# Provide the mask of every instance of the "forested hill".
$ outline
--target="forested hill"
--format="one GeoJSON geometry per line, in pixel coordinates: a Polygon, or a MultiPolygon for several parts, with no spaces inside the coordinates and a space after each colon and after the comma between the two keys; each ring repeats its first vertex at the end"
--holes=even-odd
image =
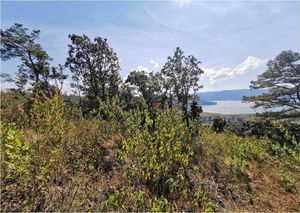
{"type": "Polygon", "coordinates": [[[267,90],[256,89],[258,90],[244,89],[240,89],[236,90],[228,90],[218,91],[206,92],[202,92],[198,93],[200,100],[211,101],[215,101],[234,100],[242,100],[243,96],[255,96],[263,94],[267,90]]]}

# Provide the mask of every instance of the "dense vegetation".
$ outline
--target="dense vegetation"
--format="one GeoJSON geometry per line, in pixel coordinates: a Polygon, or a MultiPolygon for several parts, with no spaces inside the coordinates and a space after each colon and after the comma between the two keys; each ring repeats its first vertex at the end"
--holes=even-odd
{"type": "Polygon", "coordinates": [[[116,54],[104,38],[97,37],[92,41],[86,36],[70,35],[69,55],[64,66],[51,67],[50,58],[36,41],[39,31],[28,32],[22,25],[17,24],[1,33],[1,59],[6,60],[17,57],[21,59],[20,69],[15,82],[19,89],[1,92],[1,211],[177,211],[299,211],[300,179],[300,153],[299,132],[297,128],[298,117],[290,117],[287,124],[286,119],[280,120],[273,118],[263,122],[257,116],[240,127],[229,126],[221,119],[216,119],[212,127],[202,124],[199,119],[202,111],[195,94],[202,87],[198,83],[202,73],[199,61],[193,56],[184,56],[183,51],[177,48],[173,56],[169,57],[161,72],[156,73],[137,70],[131,72],[125,82],[120,80],[118,59],[116,54]],[[61,94],[61,86],[65,77],[64,68],[71,71],[77,93],[75,97],[61,94]]]}

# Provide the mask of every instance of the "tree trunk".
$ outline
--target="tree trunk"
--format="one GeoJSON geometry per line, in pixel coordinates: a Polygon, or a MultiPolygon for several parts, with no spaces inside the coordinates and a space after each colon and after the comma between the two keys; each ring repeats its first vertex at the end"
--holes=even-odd
{"type": "Polygon", "coordinates": [[[185,94],[183,100],[184,98],[182,105],[182,110],[184,115],[183,119],[184,117],[184,121],[188,124],[186,125],[189,126],[188,109],[188,95],[185,94]]]}

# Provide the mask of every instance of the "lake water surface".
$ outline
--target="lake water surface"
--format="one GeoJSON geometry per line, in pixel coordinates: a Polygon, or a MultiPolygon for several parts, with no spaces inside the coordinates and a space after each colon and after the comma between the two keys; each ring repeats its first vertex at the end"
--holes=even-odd
{"type": "Polygon", "coordinates": [[[203,112],[220,113],[223,114],[250,114],[261,113],[263,110],[259,108],[253,109],[254,108],[250,108],[255,104],[251,103],[247,103],[240,101],[214,101],[218,103],[216,105],[212,105],[202,106],[203,110],[203,112]]]}

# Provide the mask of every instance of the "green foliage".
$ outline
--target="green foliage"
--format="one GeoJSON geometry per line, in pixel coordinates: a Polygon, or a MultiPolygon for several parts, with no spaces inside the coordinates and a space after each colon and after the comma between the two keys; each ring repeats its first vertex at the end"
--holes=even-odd
{"type": "Polygon", "coordinates": [[[285,170],[284,168],[285,167],[281,168],[278,174],[277,174],[279,181],[280,184],[284,187],[287,192],[291,192],[295,191],[295,185],[296,181],[291,172],[285,170]]]}
{"type": "Polygon", "coordinates": [[[17,91],[10,91],[6,92],[1,92],[1,99],[0,104],[1,110],[0,108],[1,116],[1,121],[8,123],[14,122],[15,123],[20,127],[24,124],[25,119],[23,106],[25,102],[25,97],[17,91]]]}
{"type": "Polygon", "coordinates": [[[153,127],[153,121],[149,116],[148,111],[145,111],[146,119],[146,128],[136,132],[131,139],[123,142],[121,156],[127,163],[128,167],[128,175],[148,185],[150,190],[154,190],[155,193],[164,195],[170,193],[176,194],[182,192],[186,183],[185,172],[187,169],[193,156],[193,151],[191,148],[191,144],[195,138],[192,138],[190,132],[182,121],[180,116],[174,111],[168,110],[162,115],[157,117],[154,131],[149,131],[147,127],[153,127]]]}
{"type": "Polygon", "coordinates": [[[292,156],[292,157],[297,164],[300,165],[300,142],[296,140],[296,138],[295,136],[290,134],[288,130],[282,123],[278,122],[273,122],[274,125],[284,134],[284,138],[289,141],[290,141],[290,144],[284,144],[283,148],[282,148],[288,155],[292,156]]]}
{"type": "Polygon", "coordinates": [[[214,134],[206,130],[202,133],[201,137],[201,141],[216,141],[207,145],[202,145],[206,147],[203,151],[205,154],[205,159],[216,158],[213,156],[217,156],[221,158],[220,161],[224,161],[225,165],[229,167],[230,173],[229,178],[239,180],[247,184],[249,184],[251,180],[251,171],[250,166],[253,161],[256,161],[262,163],[271,158],[270,154],[272,145],[270,141],[264,138],[258,139],[251,137],[247,137],[243,138],[236,136],[231,133],[227,132],[218,134],[214,134]]]}
{"type": "Polygon", "coordinates": [[[107,40],[97,36],[93,41],[85,35],[81,36],[73,34],[68,36],[71,40],[72,44],[68,46],[69,50],[66,65],[73,74],[73,79],[76,83],[72,85],[80,92],[81,90],[88,100],[85,111],[98,110],[98,99],[105,101],[112,98],[114,96],[119,94],[120,77],[118,72],[119,70],[119,62],[116,54],[110,46],[108,45],[107,40]]]}
{"type": "Polygon", "coordinates": [[[30,143],[26,141],[25,142],[20,139],[21,134],[20,130],[16,128],[15,124],[8,124],[0,123],[1,131],[1,159],[2,165],[1,163],[1,168],[3,172],[1,177],[5,179],[10,179],[18,177],[20,175],[28,175],[29,170],[29,166],[31,158],[30,153],[30,143]]]}
{"type": "Polygon", "coordinates": [[[250,184],[251,178],[251,172],[250,167],[251,161],[256,161],[261,162],[265,160],[269,157],[268,153],[269,143],[267,140],[262,139],[258,142],[255,143],[252,139],[248,138],[247,138],[243,140],[237,137],[232,139],[234,150],[231,150],[231,152],[229,160],[230,167],[234,175],[240,180],[247,184],[248,187],[250,187],[249,182],[250,184]]]}
{"type": "MultiPolygon", "coordinates": [[[[2,163],[2,185],[5,190],[1,192],[2,198],[1,204],[3,210],[26,211],[87,211],[187,211],[205,211],[209,212],[223,210],[220,204],[228,199],[238,205],[243,196],[252,196],[251,192],[254,188],[258,181],[255,175],[258,171],[253,170],[253,165],[265,166],[273,162],[274,176],[280,187],[292,194],[297,193],[297,169],[297,162],[298,151],[293,143],[282,146],[277,145],[266,138],[245,137],[239,137],[227,131],[217,134],[208,127],[199,124],[196,120],[190,123],[189,128],[182,120],[181,113],[173,109],[154,108],[155,120],[151,116],[150,111],[133,110],[129,113],[123,111],[122,106],[116,97],[113,101],[101,102],[101,111],[107,116],[105,121],[100,113],[98,118],[74,118],[64,115],[67,103],[57,93],[50,97],[44,95],[38,96],[34,99],[30,108],[31,116],[27,116],[28,122],[22,125],[25,131],[21,135],[16,126],[4,124],[3,131],[15,136],[2,137],[1,142],[10,137],[9,144],[15,144],[13,149],[9,146],[1,147],[1,157],[6,156],[2,153],[10,153],[7,158],[10,164],[2,163]],[[22,141],[30,141],[28,150],[23,150],[27,143],[22,141]],[[17,142],[13,138],[17,138],[21,143],[17,142]],[[220,189],[213,188],[216,184],[220,189]],[[111,179],[117,179],[112,184],[111,179]]],[[[295,137],[280,124],[274,124],[282,132],[287,141],[295,141],[295,137]]],[[[268,178],[272,178],[272,174],[266,174],[268,178]]],[[[236,209],[232,206],[225,209],[236,209]]]]}
{"type": "Polygon", "coordinates": [[[83,172],[90,175],[94,174],[101,171],[105,172],[109,172],[111,169],[113,161],[111,161],[107,158],[109,154],[107,149],[104,147],[104,143],[113,139],[110,138],[117,133],[115,124],[110,125],[107,122],[94,119],[90,120],[75,121],[69,124],[67,135],[67,141],[64,146],[63,154],[65,155],[64,160],[68,167],[73,169],[78,172],[83,172]]]}
{"type": "Polygon", "coordinates": [[[138,91],[146,102],[146,103],[149,108],[153,106],[153,104],[161,99],[162,88],[160,87],[159,82],[158,76],[153,73],[154,72],[148,73],[146,71],[134,70],[128,76],[125,82],[125,83],[129,83],[132,85],[136,86],[138,91]]]}
{"type": "MultiPolygon", "coordinates": [[[[62,146],[64,139],[64,103],[61,97],[57,93],[50,98],[42,94],[34,99],[30,110],[31,116],[26,117],[30,126],[24,135],[27,135],[33,132],[34,134],[27,138],[31,142],[22,144],[18,138],[21,137],[21,133],[17,130],[10,130],[6,131],[3,142],[11,142],[11,150],[5,150],[5,156],[11,164],[8,164],[10,168],[14,166],[17,173],[14,177],[14,182],[6,182],[5,186],[8,190],[4,195],[4,200],[11,199],[14,193],[17,193],[17,201],[12,202],[10,209],[18,211],[24,210],[29,211],[39,211],[45,203],[45,192],[52,180],[54,171],[58,169],[60,166],[62,146]],[[22,199],[18,196],[22,196],[26,193],[26,198],[22,199]]],[[[5,180],[9,180],[7,176],[5,180]]]]}
{"type": "Polygon", "coordinates": [[[163,197],[159,198],[156,198],[156,197],[150,201],[150,208],[151,212],[169,212],[173,210],[172,206],[167,199],[163,197]]]}
{"type": "Polygon", "coordinates": [[[178,47],[177,47],[172,57],[168,57],[167,61],[164,66],[162,70],[162,74],[168,81],[167,85],[167,89],[172,91],[176,96],[178,101],[181,105],[184,118],[188,125],[188,104],[189,94],[192,89],[196,93],[203,85],[199,85],[200,76],[204,71],[199,67],[201,62],[195,57],[193,55],[185,56],[183,51],[178,47]]]}
{"type": "Polygon", "coordinates": [[[166,198],[162,197],[158,197],[154,196],[153,198],[148,195],[145,191],[141,190],[135,190],[132,188],[123,187],[115,191],[110,194],[105,202],[100,205],[100,211],[110,211],[114,210],[115,211],[138,212],[142,212],[146,210],[153,212],[168,212],[176,210],[177,206],[174,204],[169,202],[166,198]]]}
{"type": "Polygon", "coordinates": [[[100,98],[99,101],[99,111],[98,109],[99,115],[100,117],[105,120],[113,120],[122,123],[126,120],[125,112],[123,111],[121,103],[118,97],[116,96],[109,100],[103,101],[100,98]]]}
{"type": "MultiPolygon", "coordinates": [[[[19,58],[21,61],[21,63],[15,82],[19,89],[24,90],[27,83],[31,83],[33,87],[37,87],[45,92],[49,92],[52,88],[49,82],[50,79],[55,80],[56,84],[60,80],[60,84],[66,77],[62,71],[62,66],[54,67],[50,67],[50,62],[53,60],[49,56],[35,40],[38,39],[40,31],[38,30],[34,30],[28,34],[28,29],[21,24],[15,23],[13,26],[4,31],[1,28],[1,60],[8,60],[14,58],[19,58]]],[[[57,84],[55,89],[59,89],[57,84]]]]}
{"type": "MultiPolygon", "coordinates": [[[[119,65],[116,55],[105,39],[97,37],[92,41],[86,36],[70,35],[69,55],[66,64],[74,75],[73,79],[79,95],[79,103],[73,102],[64,100],[57,90],[64,79],[63,66],[55,67],[50,66],[51,57],[34,41],[38,38],[39,30],[28,33],[28,29],[16,23],[13,27],[1,32],[1,59],[6,60],[13,58],[20,58],[22,62],[16,82],[21,89],[30,81],[35,89],[25,93],[6,92],[1,94],[1,124],[1,211],[128,211],[141,212],[202,211],[209,212],[227,210],[257,210],[257,206],[267,203],[268,210],[277,210],[272,202],[256,201],[265,198],[275,199],[271,195],[260,197],[261,189],[288,191],[280,196],[292,195],[279,201],[289,200],[287,210],[296,210],[290,204],[298,207],[297,198],[300,161],[299,129],[296,124],[292,127],[278,122],[265,122],[249,123],[240,129],[240,137],[224,130],[226,123],[222,118],[214,120],[213,129],[200,124],[198,119],[201,109],[196,100],[195,92],[200,89],[199,78],[203,72],[199,66],[200,62],[193,56],[185,57],[179,47],[175,50],[174,57],[170,57],[160,73],[137,71],[131,72],[126,82],[120,86],[119,65]],[[190,90],[194,90],[194,97],[189,115],[187,107],[190,96],[190,90]],[[181,113],[172,104],[182,107],[184,122],[181,113]],[[55,80],[55,90],[50,84],[50,79],[55,80]],[[258,197],[253,206],[253,195],[258,197]],[[138,98],[135,88],[141,94],[138,98]],[[168,101],[170,108],[165,105],[168,101]]],[[[276,83],[292,83],[297,88],[272,88],[271,94],[266,94],[258,103],[270,107],[288,104],[295,109],[299,106],[298,75],[290,79],[289,75],[299,71],[299,54],[288,51],[281,54],[269,63],[267,72],[261,75],[258,81],[253,83],[253,87],[268,87],[273,86],[271,79],[276,83]],[[294,100],[292,106],[289,99],[294,100]]],[[[8,75],[0,75],[5,79],[10,80],[8,75]]]]}
{"type": "Polygon", "coordinates": [[[244,97],[244,100],[248,101],[255,102],[255,107],[259,107],[261,106],[268,109],[270,108],[283,107],[279,112],[268,113],[272,116],[278,116],[283,118],[288,117],[292,118],[294,120],[298,120],[299,115],[300,103],[300,79],[299,75],[300,71],[300,57],[299,53],[290,51],[284,51],[277,55],[274,60],[270,60],[267,64],[268,68],[263,74],[259,75],[257,81],[252,81],[250,87],[254,89],[263,88],[269,89],[264,95],[256,96],[244,97]]]}
{"type": "Polygon", "coordinates": [[[136,211],[140,212],[145,210],[146,208],[146,201],[145,196],[146,196],[144,192],[140,190],[134,190],[131,188],[127,188],[123,187],[119,189],[113,192],[111,192],[110,196],[109,194],[107,199],[101,206],[100,208],[102,212],[103,211],[120,210],[129,212],[136,211]]]}
{"type": "Polygon", "coordinates": [[[55,144],[59,143],[63,141],[63,131],[65,123],[64,116],[64,101],[62,97],[56,92],[52,97],[48,97],[42,94],[33,99],[32,107],[29,112],[30,113],[29,122],[31,127],[39,134],[46,134],[50,137],[50,141],[55,144]]]}
{"type": "MultiPolygon", "coordinates": [[[[1,188],[1,210],[8,211],[14,209],[13,203],[4,205],[2,204],[12,199],[13,199],[13,192],[16,191],[19,193],[24,195],[28,190],[31,175],[30,168],[32,160],[31,145],[28,141],[24,141],[20,138],[22,133],[13,123],[1,123],[1,131],[0,135],[1,139],[1,188]]],[[[28,203],[28,198],[17,201],[22,205],[28,203]]]]}
{"type": "Polygon", "coordinates": [[[166,211],[177,211],[183,208],[175,200],[182,200],[195,199],[191,205],[196,209],[197,206],[203,210],[214,210],[215,208],[205,191],[204,185],[201,186],[202,194],[194,193],[189,174],[194,154],[194,142],[198,140],[193,129],[189,128],[183,122],[180,113],[171,109],[166,109],[163,113],[156,116],[156,120],[151,119],[148,110],[144,110],[145,120],[145,126],[136,126],[129,129],[129,139],[122,141],[121,150],[119,153],[119,159],[123,161],[125,169],[124,176],[123,187],[112,192],[101,206],[102,210],[135,211],[153,211],[157,212],[166,211]],[[131,187],[132,185],[136,186],[139,191],[131,187]]]}
{"type": "Polygon", "coordinates": [[[203,111],[201,106],[199,105],[197,101],[193,101],[191,105],[190,116],[193,120],[199,120],[200,116],[200,115],[203,111]]]}
{"type": "Polygon", "coordinates": [[[226,122],[223,118],[219,117],[218,118],[214,118],[213,121],[212,128],[215,132],[219,133],[224,131],[224,127],[226,126],[226,122]]]}
{"type": "Polygon", "coordinates": [[[194,199],[193,201],[201,208],[203,212],[215,212],[217,208],[217,205],[214,203],[208,198],[207,191],[204,185],[202,184],[200,184],[199,188],[195,191],[194,195],[194,199]]]}

